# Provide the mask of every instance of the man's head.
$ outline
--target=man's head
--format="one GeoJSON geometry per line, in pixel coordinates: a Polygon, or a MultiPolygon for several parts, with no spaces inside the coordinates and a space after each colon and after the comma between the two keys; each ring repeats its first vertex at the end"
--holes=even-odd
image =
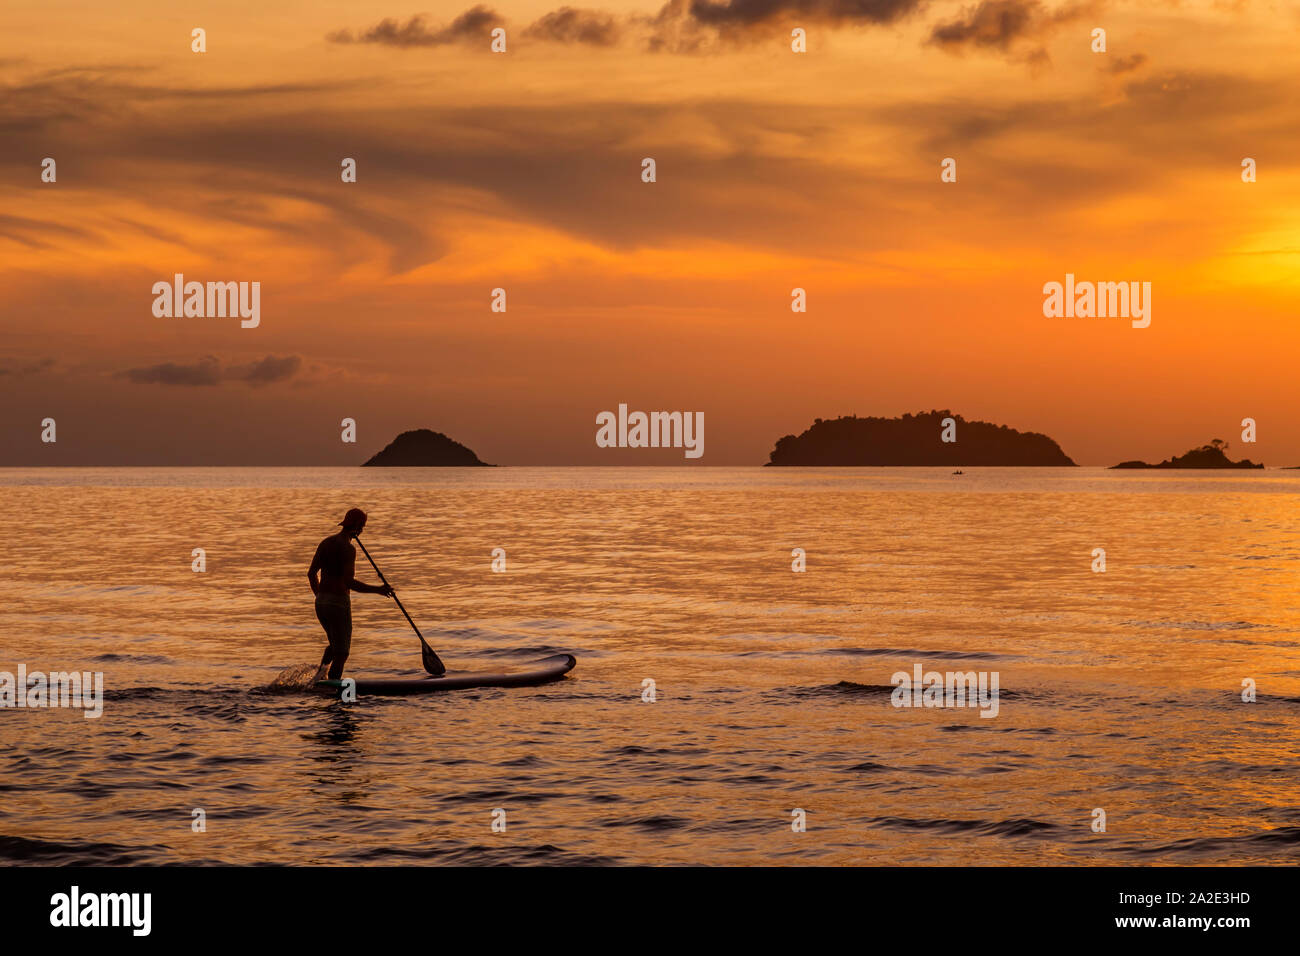
{"type": "Polygon", "coordinates": [[[365,512],[357,508],[352,508],[346,514],[341,524],[343,531],[351,537],[359,535],[364,527],[367,520],[367,516],[365,512]]]}

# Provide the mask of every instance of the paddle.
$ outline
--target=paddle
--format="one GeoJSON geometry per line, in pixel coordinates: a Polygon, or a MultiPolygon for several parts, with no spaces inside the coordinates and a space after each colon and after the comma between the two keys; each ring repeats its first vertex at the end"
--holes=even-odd
{"type": "MultiPolygon", "coordinates": [[[[441,676],[446,672],[445,666],[441,661],[438,656],[427,643],[394,591],[392,597],[419,639],[422,647],[422,660],[425,670],[434,677],[441,676]]],[[[354,538],[384,585],[391,589],[391,586],[357,535],[354,538]]]]}

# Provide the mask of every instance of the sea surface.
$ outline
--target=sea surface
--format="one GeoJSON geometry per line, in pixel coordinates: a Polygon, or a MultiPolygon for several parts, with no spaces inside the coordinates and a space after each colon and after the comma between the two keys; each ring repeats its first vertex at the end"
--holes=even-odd
{"type": "MultiPolygon", "coordinates": [[[[799,469],[706,468],[258,469],[0,469],[0,669],[102,671],[106,688],[101,719],[70,709],[0,709],[0,863],[89,864],[1295,864],[1300,849],[1300,472],[1112,472],[1090,469],[799,469]],[[267,690],[282,673],[317,661],[324,646],[305,573],[316,545],[353,505],[371,514],[363,541],[451,670],[498,668],[565,651],[579,659],[568,679],[549,686],[343,703],[311,692],[267,690]],[[1000,709],[893,707],[891,674],[928,670],[998,673],[1000,709]],[[806,572],[792,572],[794,548],[806,551],[806,572]],[[506,550],[506,571],[491,570],[494,548],[506,550]],[[190,570],[194,548],[206,552],[206,571],[190,570]]],[[[391,600],[355,594],[352,676],[420,676],[419,644],[391,600]]],[[[357,576],[377,580],[362,558],[357,576]]]]}

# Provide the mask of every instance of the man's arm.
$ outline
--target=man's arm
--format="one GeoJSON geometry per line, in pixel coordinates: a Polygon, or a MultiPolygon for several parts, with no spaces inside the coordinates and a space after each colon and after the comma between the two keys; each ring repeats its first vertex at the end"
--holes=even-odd
{"type": "Polygon", "coordinates": [[[354,578],[350,583],[350,589],[362,593],[374,593],[381,594],[385,596],[392,596],[393,592],[391,586],[385,584],[375,585],[370,585],[359,581],[354,578]]]}
{"type": "Polygon", "coordinates": [[[318,595],[319,589],[318,575],[320,571],[322,562],[322,555],[323,541],[316,550],[307,574],[313,593],[318,595]]]}
{"type": "Polygon", "coordinates": [[[392,596],[392,588],[386,584],[376,585],[371,585],[358,581],[355,577],[355,569],[356,549],[349,544],[350,557],[349,566],[350,589],[362,593],[377,593],[386,596],[392,596]]]}

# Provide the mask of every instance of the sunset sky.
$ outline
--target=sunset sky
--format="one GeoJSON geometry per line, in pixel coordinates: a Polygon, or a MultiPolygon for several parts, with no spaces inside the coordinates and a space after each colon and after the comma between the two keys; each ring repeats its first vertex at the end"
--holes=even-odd
{"type": "Polygon", "coordinates": [[[1230,441],[1232,457],[1300,465],[1300,5],[1285,1],[1095,2],[852,0],[611,1],[578,10],[539,0],[427,5],[341,0],[98,3],[45,0],[0,10],[0,464],[358,464],[404,429],[429,426],[471,446],[485,461],[507,464],[688,464],[680,453],[597,449],[595,414],[618,406],[706,413],[706,464],[761,464],[778,437],[839,414],[886,415],[937,408],[1050,435],[1081,465],[1169,457],[1216,437],[1230,441]],[[1152,282],[1152,326],[1134,330],[1126,319],[1044,318],[1042,285],[1070,272],[1080,279],[1152,282]],[[237,319],[154,317],[152,285],[179,272],[193,280],[261,282],[261,326],[242,330],[237,319]],[[357,419],[357,445],[339,441],[342,417],[357,419]],[[1245,416],[1260,424],[1256,446],[1239,442],[1245,416]],[[505,27],[507,53],[489,51],[491,27],[505,27]],[[942,158],[957,159],[958,182],[939,182],[942,158]],[[790,52],[791,28],[807,30],[807,54],[790,52]],[[808,313],[790,312],[792,288],[807,289],[808,313]],[[57,419],[58,443],[40,442],[42,418],[57,419]],[[492,288],[506,288],[508,312],[489,311],[492,288]],[[357,159],[357,183],[340,182],[342,158],[357,159]],[[207,30],[207,53],[190,52],[192,28],[207,30]],[[1242,158],[1258,161],[1258,183],[1242,183],[1242,158]],[[641,182],[641,158],[656,159],[657,183],[641,182]],[[57,160],[57,183],[41,183],[43,158],[57,160]],[[1107,30],[1107,53],[1090,51],[1095,27],[1107,30]]]}

